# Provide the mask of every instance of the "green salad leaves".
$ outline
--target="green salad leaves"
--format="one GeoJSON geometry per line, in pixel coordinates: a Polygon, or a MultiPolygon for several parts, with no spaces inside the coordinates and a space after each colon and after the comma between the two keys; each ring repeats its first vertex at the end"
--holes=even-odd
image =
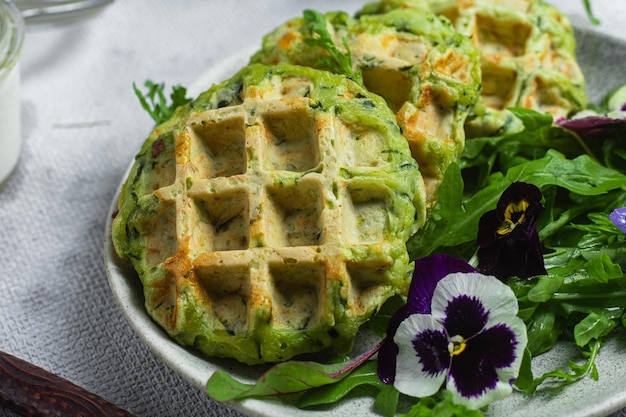
{"type": "MultiPolygon", "coordinates": [[[[524,130],[514,134],[470,140],[460,161],[449,168],[439,190],[439,198],[423,230],[411,238],[408,244],[412,260],[436,253],[447,253],[476,264],[477,239],[480,216],[494,208],[505,189],[515,181],[527,182],[541,188],[545,207],[538,220],[538,231],[543,247],[547,274],[526,279],[512,278],[508,281],[518,300],[520,310],[518,316],[527,324],[528,344],[520,373],[515,383],[518,390],[529,396],[549,380],[553,384],[569,384],[586,377],[599,378],[595,363],[605,339],[616,329],[626,326],[626,245],[623,232],[608,218],[612,209],[626,206],[626,160],[606,166],[602,161],[611,161],[618,155],[626,155],[626,138],[608,137],[601,143],[587,143],[554,124],[551,116],[524,109],[510,109],[524,124],[524,130]],[[566,369],[555,369],[540,375],[533,375],[531,364],[533,358],[550,350],[560,339],[574,345],[580,350],[569,360],[566,369]]],[[[428,416],[457,415],[480,416],[481,412],[453,403],[445,390],[432,397],[411,400],[409,409],[399,407],[406,399],[391,385],[382,384],[377,375],[375,361],[365,361],[357,367],[347,361],[327,369],[311,364],[299,365],[297,383],[286,378],[284,364],[269,369],[257,383],[239,387],[237,395],[228,399],[253,396],[257,389],[274,395],[287,392],[296,396],[295,404],[300,407],[314,407],[339,401],[358,387],[367,390],[374,398],[377,411],[382,415],[428,416]]],[[[230,387],[233,382],[224,382],[225,375],[216,372],[207,385],[208,394],[217,399],[223,398],[221,391],[230,387]]]]}
{"type": "Polygon", "coordinates": [[[626,137],[606,137],[602,143],[580,143],[581,139],[554,125],[550,116],[523,109],[511,109],[524,123],[524,131],[511,135],[470,140],[458,166],[448,170],[440,191],[439,200],[423,232],[413,237],[408,244],[413,257],[421,257],[431,253],[444,252],[468,259],[474,256],[478,220],[484,212],[493,207],[504,189],[513,181],[524,181],[540,187],[544,196],[546,209],[539,219],[538,229],[545,253],[544,257],[548,274],[530,279],[513,279],[508,283],[516,293],[520,307],[520,317],[527,323],[529,344],[525,366],[515,385],[529,395],[548,379],[570,384],[587,375],[598,378],[594,363],[604,340],[612,330],[625,324],[626,292],[626,250],[624,235],[608,217],[611,210],[626,205],[626,161],[609,166],[599,161],[609,161],[626,150],[626,137]],[[573,357],[567,370],[558,369],[534,378],[530,369],[531,359],[551,349],[558,340],[569,340],[580,348],[581,365],[573,357]]]}

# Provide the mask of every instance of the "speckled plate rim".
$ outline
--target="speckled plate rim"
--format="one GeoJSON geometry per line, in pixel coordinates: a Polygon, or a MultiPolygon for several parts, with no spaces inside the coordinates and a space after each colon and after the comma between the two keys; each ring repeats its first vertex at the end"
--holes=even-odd
{"type": "MultiPolygon", "coordinates": [[[[111,239],[111,226],[121,188],[120,184],[111,204],[104,234],[104,261],[110,288],[125,317],[137,335],[162,361],[194,386],[203,391],[208,378],[217,370],[223,370],[245,382],[254,381],[262,371],[259,367],[248,367],[229,360],[205,358],[186,348],[180,346],[149,318],[144,308],[142,289],[136,274],[129,264],[116,256],[111,239]]],[[[626,407],[626,331],[617,331],[603,347],[597,360],[599,381],[588,378],[564,388],[544,388],[531,397],[525,397],[518,393],[514,393],[504,400],[492,404],[485,414],[489,417],[535,417],[540,409],[542,414],[554,417],[602,417],[626,407]]],[[[626,74],[615,70],[626,61],[626,42],[586,29],[576,29],[579,48],[579,61],[587,80],[587,89],[591,101],[596,102],[613,87],[626,82],[626,74]]],[[[354,397],[325,409],[303,410],[286,403],[251,399],[227,404],[232,408],[252,417],[344,417],[349,414],[367,417],[379,416],[373,411],[373,399],[369,397],[354,397]]],[[[201,74],[188,90],[192,97],[213,84],[227,78],[244,65],[254,48],[250,48],[225,59],[201,74]]],[[[559,343],[554,349],[533,361],[534,372],[538,375],[545,371],[566,366],[566,358],[571,357],[572,347],[559,343]]]]}

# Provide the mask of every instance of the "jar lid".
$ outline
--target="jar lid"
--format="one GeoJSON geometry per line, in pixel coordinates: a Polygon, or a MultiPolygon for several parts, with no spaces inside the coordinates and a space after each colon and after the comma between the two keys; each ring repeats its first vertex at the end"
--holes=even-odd
{"type": "Polygon", "coordinates": [[[24,38],[25,29],[23,20],[17,7],[11,2],[4,0],[0,0],[0,80],[15,66],[20,56],[24,38]]]}

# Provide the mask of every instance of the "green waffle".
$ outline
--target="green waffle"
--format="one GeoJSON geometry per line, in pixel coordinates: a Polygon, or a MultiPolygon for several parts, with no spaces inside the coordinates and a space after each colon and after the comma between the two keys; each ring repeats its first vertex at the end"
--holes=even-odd
{"type": "Polygon", "coordinates": [[[209,356],[228,357],[249,364],[283,361],[299,354],[331,348],[340,353],[349,352],[358,329],[390,296],[407,293],[412,270],[405,242],[425,221],[425,196],[423,180],[392,113],[383,100],[346,77],[310,68],[287,65],[251,65],[221,84],[212,87],[152,132],[137,156],[121,192],[118,212],[113,223],[113,242],[119,255],[131,261],[143,285],[147,313],[182,345],[191,346],[209,356]]]}

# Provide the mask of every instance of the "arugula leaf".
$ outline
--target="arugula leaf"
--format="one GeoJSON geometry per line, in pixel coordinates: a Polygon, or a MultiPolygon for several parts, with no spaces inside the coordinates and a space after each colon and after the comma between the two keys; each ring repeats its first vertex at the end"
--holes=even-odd
{"type": "Polygon", "coordinates": [[[444,390],[439,397],[429,397],[420,399],[411,409],[407,414],[401,414],[401,417],[481,417],[485,416],[479,411],[470,409],[463,405],[454,403],[449,391],[444,390]]]}
{"type": "Polygon", "coordinates": [[[384,416],[389,417],[395,416],[398,405],[400,393],[393,385],[384,384],[380,386],[380,390],[377,396],[376,395],[375,406],[376,410],[384,416]]]}
{"type": "Polygon", "coordinates": [[[534,357],[551,349],[560,335],[563,329],[564,322],[557,319],[556,306],[548,304],[539,306],[527,323],[527,330],[528,342],[527,347],[534,357]]]}
{"type": "Polygon", "coordinates": [[[549,150],[544,157],[512,168],[507,172],[506,177],[511,182],[518,180],[531,183],[541,188],[547,185],[556,185],[578,194],[590,196],[603,194],[609,191],[623,187],[626,182],[626,176],[616,171],[603,166],[587,155],[581,155],[573,159],[567,159],[561,154],[553,150],[549,150]]]}
{"type": "Polygon", "coordinates": [[[533,385],[534,379],[532,368],[532,355],[529,349],[526,348],[523,355],[522,361],[518,375],[514,382],[515,387],[517,387],[520,391],[525,392],[529,391],[533,385]]]}
{"type": "Polygon", "coordinates": [[[538,283],[534,286],[528,291],[527,296],[528,300],[532,302],[545,302],[551,299],[556,291],[561,287],[564,281],[564,277],[557,275],[547,275],[545,276],[539,277],[538,283]]]}
{"type": "Polygon", "coordinates": [[[626,141],[624,141],[623,136],[620,138],[613,138],[606,140],[602,145],[601,150],[604,156],[604,164],[608,167],[623,173],[626,173],[626,141]]]}
{"type": "Polygon", "coordinates": [[[459,230],[462,226],[459,222],[462,218],[463,181],[459,165],[453,162],[445,172],[443,180],[438,189],[438,202],[433,208],[425,225],[421,231],[411,237],[407,243],[407,248],[411,259],[415,259],[426,256],[434,252],[438,248],[445,245],[446,237],[454,230],[459,230]]]}
{"type": "Polygon", "coordinates": [[[608,334],[618,324],[607,315],[600,312],[591,312],[582,320],[574,326],[574,338],[577,345],[584,348],[591,340],[599,340],[608,334]]]}
{"type": "Polygon", "coordinates": [[[144,93],[141,92],[134,82],[133,87],[135,93],[139,100],[142,107],[151,117],[157,124],[161,124],[169,119],[177,108],[192,101],[191,98],[186,97],[186,88],[179,85],[173,86],[170,96],[170,102],[169,104],[164,92],[164,83],[155,83],[152,81],[148,80],[143,84],[148,90],[144,93]]]}
{"type": "Polygon", "coordinates": [[[603,253],[598,256],[591,258],[584,266],[584,268],[595,281],[601,283],[608,283],[609,280],[622,278],[624,275],[620,266],[613,263],[608,255],[603,253]]]}
{"type": "Polygon", "coordinates": [[[601,346],[601,342],[595,339],[590,345],[590,349],[583,352],[583,356],[587,358],[583,364],[577,364],[572,361],[567,362],[570,372],[560,369],[545,373],[529,382],[528,377],[529,368],[527,367],[525,371],[525,378],[521,381],[523,384],[516,385],[527,395],[534,393],[539,385],[549,379],[554,379],[564,384],[571,384],[581,379],[590,374],[594,379],[598,378],[597,369],[595,365],[595,361],[601,346]]]}
{"type": "Polygon", "coordinates": [[[312,10],[306,10],[302,13],[305,20],[305,28],[311,35],[304,40],[309,44],[320,47],[328,53],[328,56],[322,56],[316,65],[326,68],[333,72],[344,75],[363,85],[363,79],[361,70],[354,71],[352,56],[346,38],[342,38],[342,45],[346,51],[345,53],[338,48],[332,36],[327,27],[328,23],[324,15],[319,12],[312,10]]]}

